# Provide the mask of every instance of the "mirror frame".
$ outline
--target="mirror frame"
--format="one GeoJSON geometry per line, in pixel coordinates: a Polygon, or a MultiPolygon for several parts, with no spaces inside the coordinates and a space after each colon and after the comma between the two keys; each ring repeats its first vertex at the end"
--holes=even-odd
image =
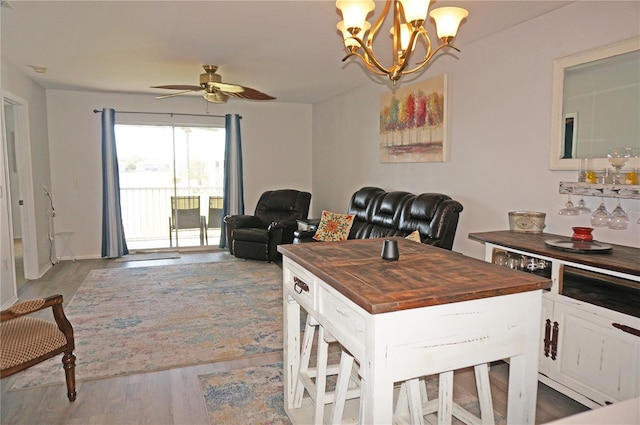
{"type": "MultiPolygon", "coordinates": [[[[563,137],[565,122],[565,117],[563,116],[564,92],[564,79],[565,69],[577,65],[584,64],[606,58],[640,50],[640,37],[636,37],[599,48],[556,59],[553,62],[552,110],[551,129],[550,170],[579,170],[579,160],[575,158],[567,159],[561,159],[564,143],[563,137]]],[[[595,169],[605,168],[609,166],[607,158],[597,158],[593,160],[595,169]]]]}

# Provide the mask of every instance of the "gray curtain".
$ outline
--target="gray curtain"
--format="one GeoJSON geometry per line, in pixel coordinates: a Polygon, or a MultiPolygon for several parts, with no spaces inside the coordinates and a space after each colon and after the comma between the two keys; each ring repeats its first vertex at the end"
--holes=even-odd
{"type": "Polygon", "coordinates": [[[129,253],[126,243],[122,221],[120,198],[119,173],[116,148],[115,131],[115,110],[110,108],[104,108],[102,111],[102,161],[103,195],[102,234],[102,257],[113,258],[120,257],[129,253]]]}
{"type": "MultiPolygon", "coordinates": [[[[223,217],[227,215],[239,215],[244,214],[243,175],[242,164],[242,153],[241,140],[240,121],[241,117],[237,114],[226,114],[225,119],[226,136],[225,143],[225,172],[223,186],[224,195],[223,202],[223,217]]],[[[219,247],[226,248],[226,223],[222,223],[220,242],[219,247]]]]}

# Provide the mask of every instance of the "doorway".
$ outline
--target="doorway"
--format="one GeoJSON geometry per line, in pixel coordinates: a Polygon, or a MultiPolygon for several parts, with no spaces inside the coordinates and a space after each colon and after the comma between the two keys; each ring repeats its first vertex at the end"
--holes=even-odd
{"type": "Polygon", "coordinates": [[[24,261],[22,245],[22,228],[20,192],[20,184],[19,180],[16,147],[16,129],[14,111],[14,106],[6,100],[4,106],[5,135],[7,158],[7,167],[9,179],[9,199],[10,205],[11,225],[13,237],[12,241],[13,245],[14,263],[16,286],[18,290],[26,281],[24,274],[24,261]]]}
{"type": "Polygon", "coordinates": [[[221,199],[223,193],[225,128],[188,125],[144,125],[116,124],[115,129],[119,172],[122,218],[128,249],[133,251],[206,247],[219,244],[221,224],[210,222],[211,199],[221,199]]]}
{"type": "Polygon", "coordinates": [[[28,134],[28,109],[26,101],[6,93],[3,96],[3,109],[4,137],[6,157],[4,165],[7,169],[7,178],[10,225],[13,245],[12,256],[17,289],[29,279],[37,279],[39,275],[35,212],[30,141],[28,134]]]}

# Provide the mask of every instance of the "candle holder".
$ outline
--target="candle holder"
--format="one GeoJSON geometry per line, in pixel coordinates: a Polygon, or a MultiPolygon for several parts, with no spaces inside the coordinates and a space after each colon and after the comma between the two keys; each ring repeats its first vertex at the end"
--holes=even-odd
{"type": "Polygon", "coordinates": [[[382,248],[381,256],[384,260],[393,261],[398,260],[399,256],[398,244],[396,240],[384,240],[382,248]]]}

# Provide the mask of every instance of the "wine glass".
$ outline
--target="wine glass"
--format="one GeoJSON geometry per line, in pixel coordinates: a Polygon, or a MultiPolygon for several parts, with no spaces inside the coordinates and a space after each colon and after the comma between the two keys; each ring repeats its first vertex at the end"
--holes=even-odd
{"type": "Polygon", "coordinates": [[[613,178],[613,184],[620,184],[625,183],[621,179],[620,173],[622,168],[624,167],[629,159],[630,155],[630,149],[625,147],[620,147],[616,148],[609,149],[607,156],[609,161],[615,170],[613,178]]]}
{"type": "Polygon", "coordinates": [[[579,212],[575,207],[571,200],[571,196],[572,195],[568,194],[568,200],[563,208],[559,210],[558,214],[561,215],[570,216],[574,216],[579,214],[579,212]]]}
{"type": "Polygon", "coordinates": [[[622,208],[620,204],[620,198],[618,198],[617,206],[611,213],[608,222],[608,228],[616,230],[623,230],[627,229],[629,222],[629,218],[626,212],[622,208]]]}
{"type": "Polygon", "coordinates": [[[591,210],[587,207],[583,198],[583,196],[581,196],[580,200],[577,205],[576,208],[579,214],[590,214],[591,212],[591,210]]]}
{"type": "Polygon", "coordinates": [[[604,202],[604,198],[602,198],[599,207],[595,210],[591,216],[591,225],[595,227],[604,227],[608,226],[608,223],[610,214],[606,208],[604,202]]]}

